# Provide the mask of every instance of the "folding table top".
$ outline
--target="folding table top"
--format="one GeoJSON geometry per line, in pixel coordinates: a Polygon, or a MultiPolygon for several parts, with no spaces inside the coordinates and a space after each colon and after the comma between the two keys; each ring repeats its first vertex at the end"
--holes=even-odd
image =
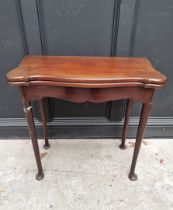
{"type": "Polygon", "coordinates": [[[43,83],[53,84],[57,83],[57,85],[66,86],[64,85],[75,87],[101,87],[117,87],[138,86],[148,88],[158,88],[164,86],[165,80],[166,82],[166,77],[155,69],[151,64],[147,58],[139,58],[117,57],[98,57],[76,56],[26,56],[22,61],[19,66],[10,71],[7,75],[7,79],[10,84],[19,86],[24,85],[28,86],[32,84],[43,83]]]}

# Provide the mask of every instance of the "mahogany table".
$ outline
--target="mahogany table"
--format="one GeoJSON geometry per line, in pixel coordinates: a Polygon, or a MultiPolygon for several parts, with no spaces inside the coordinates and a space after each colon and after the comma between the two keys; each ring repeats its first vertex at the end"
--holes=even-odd
{"type": "Polygon", "coordinates": [[[10,85],[18,86],[21,92],[23,101],[24,111],[26,115],[30,135],[38,169],[37,180],[41,180],[44,176],[40,156],[36,132],[31,105],[31,101],[38,100],[40,101],[41,114],[45,139],[44,149],[49,148],[48,134],[46,120],[46,116],[44,104],[44,97],[51,97],[66,100],[73,102],[89,102],[98,103],[122,99],[127,99],[125,119],[122,135],[122,142],[120,146],[121,149],[125,149],[125,142],[127,135],[128,124],[132,107],[133,101],[137,101],[143,103],[137,134],[133,157],[129,177],[132,180],[137,180],[137,176],[135,173],[135,169],[138,156],[145,127],[151,106],[154,90],[163,87],[166,81],[166,77],[162,74],[153,68],[150,62],[145,58],[134,58],[112,57],[75,57],[69,56],[65,57],[61,56],[26,56],[18,67],[10,71],[7,75],[7,80],[10,85]]]}

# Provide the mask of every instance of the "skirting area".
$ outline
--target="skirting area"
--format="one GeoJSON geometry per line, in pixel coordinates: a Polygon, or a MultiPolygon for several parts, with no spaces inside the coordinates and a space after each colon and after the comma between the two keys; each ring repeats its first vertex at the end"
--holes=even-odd
{"type": "Polygon", "coordinates": [[[143,141],[136,170],[138,177],[138,181],[133,182],[128,179],[128,174],[130,166],[134,144],[133,139],[127,142],[127,149],[122,151],[119,148],[120,141],[111,139],[105,140],[71,140],[50,140],[51,148],[47,150],[42,149],[43,141],[39,141],[43,166],[45,177],[42,181],[35,181],[36,167],[30,140],[0,140],[0,209],[5,210],[23,209],[28,210],[45,210],[49,209],[64,210],[117,210],[132,209],[143,210],[147,209],[158,210],[169,210],[173,209],[173,169],[172,165],[173,161],[173,141],[169,139],[152,139],[143,141]]]}
{"type": "MultiPolygon", "coordinates": [[[[86,118],[80,118],[76,119],[70,118],[55,118],[52,122],[48,122],[48,126],[49,138],[56,139],[60,139],[75,138],[79,139],[88,138],[118,138],[122,136],[123,120],[119,122],[111,121],[105,118],[94,118],[88,117],[90,118],[84,117],[86,118]]],[[[0,118],[0,139],[28,139],[29,137],[28,131],[27,122],[25,118],[0,118]]],[[[146,125],[144,137],[148,138],[171,138],[173,135],[173,117],[150,117],[147,122],[147,127],[146,125]]],[[[128,133],[128,137],[135,139],[139,121],[139,117],[131,117],[130,119],[128,133]]],[[[37,133],[39,138],[43,138],[43,132],[42,125],[39,121],[35,119],[36,129],[37,127],[37,133]]]]}

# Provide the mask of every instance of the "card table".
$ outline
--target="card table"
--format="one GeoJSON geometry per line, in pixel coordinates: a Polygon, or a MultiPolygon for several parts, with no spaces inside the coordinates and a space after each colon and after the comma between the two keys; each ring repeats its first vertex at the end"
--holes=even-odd
{"type": "Polygon", "coordinates": [[[142,103],[142,108],[137,132],[129,178],[134,181],[138,179],[135,170],[137,160],[147,120],[150,110],[155,89],[160,89],[165,85],[166,77],[154,68],[147,58],[117,57],[97,57],[75,56],[35,56],[27,55],[21,62],[19,66],[8,72],[6,77],[9,84],[19,88],[22,96],[23,108],[27,119],[30,136],[32,143],[38,170],[36,177],[37,180],[41,180],[44,176],[41,161],[32,109],[31,102],[37,100],[40,102],[41,115],[45,140],[44,148],[49,149],[48,133],[46,119],[46,112],[44,102],[45,97],[50,97],[78,103],[85,102],[99,103],[123,99],[127,100],[127,104],[126,109],[124,125],[122,132],[122,141],[120,146],[121,150],[126,148],[125,143],[127,135],[128,124],[132,108],[133,102],[138,102],[142,103]]]}

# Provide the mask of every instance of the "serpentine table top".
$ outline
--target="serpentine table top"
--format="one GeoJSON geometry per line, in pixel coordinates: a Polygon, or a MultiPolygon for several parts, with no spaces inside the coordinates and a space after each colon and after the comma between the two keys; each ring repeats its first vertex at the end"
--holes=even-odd
{"type": "Polygon", "coordinates": [[[10,84],[19,86],[24,85],[28,86],[30,84],[34,83],[55,84],[55,82],[60,86],[76,87],[91,88],[114,87],[136,86],[140,87],[153,88],[158,88],[163,86],[165,82],[166,78],[163,74],[155,70],[147,58],[104,57],[98,57],[58,56],[26,56],[18,67],[14,69],[7,74],[7,79],[10,84]]]}
{"type": "Polygon", "coordinates": [[[87,101],[97,103],[123,99],[127,99],[127,103],[125,117],[124,125],[122,133],[122,141],[120,147],[122,149],[126,149],[125,142],[127,135],[128,124],[133,102],[136,101],[143,103],[142,107],[133,156],[129,177],[132,181],[137,180],[137,176],[135,173],[135,168],[144,132],[145,127],[150,110],[153,96],[155,89],[161,88],[165,85],[166,77],[154,68],[147,58],[111,57],[106,57],[58,56],[26,56],[22,61],[19,66],[7,73],[7,80],[10,85],[18,86],[21,92],[24,109],[28,123],[28,127],[32,143],[38,169],[37,180],[41,180],[44,176],[40,156],[37,138],[32,109],[31,101],[35,100],[39,100],[45,140],[44,148],[48,149],[50,145],[48,139],[48,134],[46,118],[46,109],[44,103],[44,98],[51,97],[76,102],[85,102],[87,101]]]}

